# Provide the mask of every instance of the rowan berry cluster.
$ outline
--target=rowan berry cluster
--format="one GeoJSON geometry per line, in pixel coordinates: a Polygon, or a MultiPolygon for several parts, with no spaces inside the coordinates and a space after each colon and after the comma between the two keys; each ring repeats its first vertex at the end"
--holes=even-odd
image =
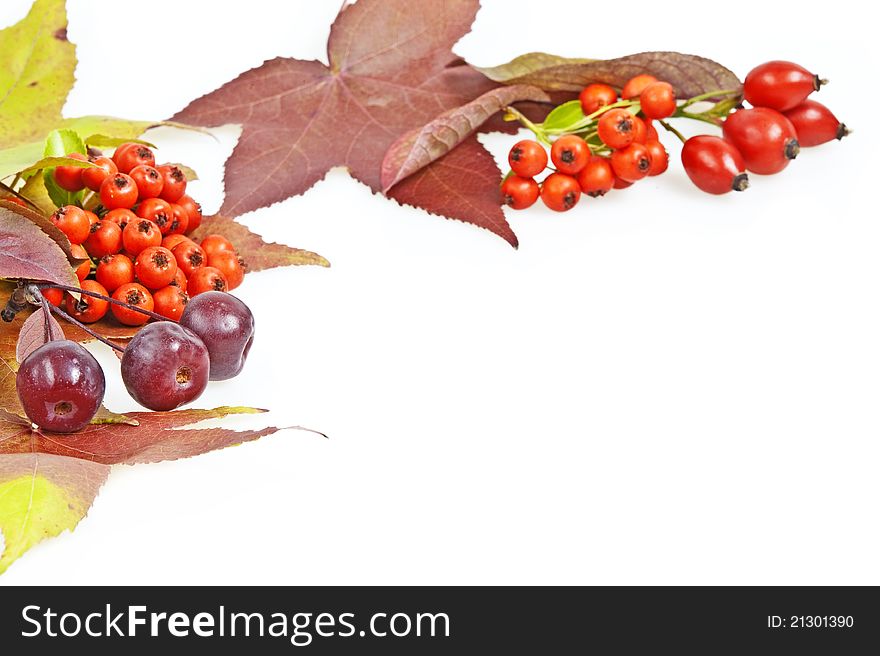
{"type": "MultiPolygon", "coordinates": [[[[142,144],[129,143],[118,147],[111,158],[100,155],[89,157],[94,167],[59,166],[54,171],[55,182],[65,190],[73,192],[87,188],[99,195],[100,203],[92,211],[73,205],[61,206],[49,218],[70,240],[73,254],[84,261],[75,269],[83,290],[99,295],[76,298],[55,287],[42,292],[56,308],[64,303],[69,314],[81,323],[95,323],[110,312],[123,325],[138,326],[145,324],[150,317],[131,308],[140,308],[174,320],[179,319],[190,298],[207,291],[230,291],[242,283],[245,269],[232,244],[221,235],[208,235],[198,243],[186,236],[201,225],[202,215],[200,205],[186,194],[187,177],[178,166],[167,164],[156,166],[153,151],[142,144]],[[111,296],[127,305],[112,304],[101,298],[111,296]]],[[[69,157],[85,161],[85,156],[73,152],[69,157]]]]}
{"type": "Polygon", "coordinates": [[[555,211],[567,211],[576,205],[584,194],[596,198],[614,189],[623,189],[644,178],[661,174],[668,169],[669,155],[660,141],[654,121],[683,141],[681,159],[686,173],[699,189],[714,194],[745,190],[749,186],[748,172],[765,175],[781,172],[803,147],[814,146],[848,135],[849,131],[825,106],[807,98],[825,82],[804,68],[790,62],[774,61],[757,66],[746,78],[743,89],[718,90],[679,102],[672,85],[645,73],[632,78],[619,91],[604,83],[591,84],[582,90],[578,99],[582,113],[561,127],[549,119],[537,126],[519,113],[518,120],[535,132],[538,140],[522,140],[512,147],[508,156],[510,171],[501,186],[502,202],[515,209],[528,208],[540,197],[546,206],[555,211]],[[720,126],[723,136],[701,135],[686,139],[667,120],[674,117],[695,119],[720,126]],[[714,108],[699,114],[688,110],[699,102],[714,100],[714,108]],[[741,96],[753,107],[734,106],[741,96]],[[539,182],[535,179],[551,165],[551,172],[539,182]],[[549,159],[544,145],[550,146],[549,159]]]}

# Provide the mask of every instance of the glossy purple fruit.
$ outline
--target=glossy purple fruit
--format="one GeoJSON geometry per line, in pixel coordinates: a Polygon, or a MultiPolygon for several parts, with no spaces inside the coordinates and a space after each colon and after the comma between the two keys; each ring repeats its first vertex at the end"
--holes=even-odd
{"type": "Polygon", "coordinates": [[[146,326],[135,335],[126,348],[121,361],[121,372],[123,381],[130,395],[141,405],[155,411],[167,411],[191,402],[200,396],[207,386],[210,368],[208,350],[198,335],[172,321],[161,321],[146,326]]]}
{"type": "Polygon", "coordinates": [[[225,292],[209,291],[193,297],[186,306],[180,318],[180,325],[185,326],[201,337],[208,349],[211,361],[210,380],[225,380],[238,375],[245,363],[249,351],[253,342],[255,327],[254,317],[247,305],[237,298],[225,292]]]}
{"type": "Polygon", "coordinates": [[[47,343],[35,350],[24,360],[16,375],[16,386],[19,399],[28,418],[44,430],[62,433],[75,432],[85,427],[95,415],[103,399],[105,390],[105,379],[103,371],[95,358],[79,344],[66,340],[55,340],[47,343]]]}

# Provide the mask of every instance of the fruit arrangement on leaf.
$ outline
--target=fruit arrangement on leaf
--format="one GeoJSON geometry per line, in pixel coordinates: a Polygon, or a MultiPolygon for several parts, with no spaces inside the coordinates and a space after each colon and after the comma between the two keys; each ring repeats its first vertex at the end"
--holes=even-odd
{"type": "Polygon", "coordinates": [[[535,133],[537,140],[521,140],[512,147],[508,156],[510,171],[501,184],[502,203],[514,209],[526,209],[540,198],[552,210],[563,212],[575,207],[583,195],[600,197],[614,189],[623,189],[642,179],[664,173],[669,165],[668,153],[660,141],[654,122],[683,141],[681,160],[688,177],[701,190],[713,194],[742,191],[749,186],[748,172],[766,176],[781,172],[799,153],[801,147],[815,146],[846,136],[850,131],[826,107],[808,97],[826,82],[795,63],[774,60],[754,68],[746,78],[742,89],[713,90],[678,102],[672,84],[645,73],[631,77],[619,91],[603,82],[587,85],[576,100],[556,107],[542,123],[534,123],[516,109],[507,107],[508,118],[519,121],[535,133]],[[700,135],[687,139],[669,123],[674,117],[696,120],[721,127],[722,136],[700,135]],[[710,108],[697,112],[695,105],[711,101],[710,108]],[[540,183],[534,179],[549,168],[551,172],[540,183]],[[738,102],[741,95],[753,106],[747,109],[738,102]],[[545,146],[550,148],[549,161],[545,146]]]}
{"type": "MultiPolygon", "coordinates": [[[[254,319],[246,304],[226,293],[243,282],[245,268],[232,243],[220,234],[208,234],[198,244],[188,236],[202,223],[201,206],[186,194],[187,176],[179,166],[168,164],[156,166],[153,150],[142,143],[122,143],[110,158],[94,151],[88,158],[76,152],[66,156],[70,160],[89,162],[95,166],[59,165],[50,174],[59,188],[77,195],[79,203],[58,207],[48,219],[68,239],[71,255],[83,261],[74,267],[80,286],[22,281],[19,295],[45,313],[47,326],[51,312],[121,352],[121,373],[125,386],[134,400],[151,410],[167,411],[192,402],[203,393],[209,380],[225,380],[240,373],[254,337],[254,319]],[[124,348],[89,327],[109,314],[119,324],[141,328],[124,348]]],[[[105,387],[104,374],[96,360],[79,344],[65,339],[48,339],[22,362],[15,381],[19,399],[28,418],[45,431],[73,433],[89,424],[102,404],[105,387]]],[[[12,320],[22,303],[11,299],[4,312],[4,320],[12,320]]]]}

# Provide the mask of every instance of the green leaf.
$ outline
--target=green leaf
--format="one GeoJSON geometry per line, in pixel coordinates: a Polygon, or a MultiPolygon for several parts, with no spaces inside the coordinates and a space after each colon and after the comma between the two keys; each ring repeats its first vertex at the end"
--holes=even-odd
{"type": "Polygon", "coordinates": [[[64,0],[36,0],[27,16],[17,24],[0,31],[0,148],[7,148],[39,140],[60,122],[62,109],[74,81],[74,71],[76,64],[75,46],[67,40],[67,19],[64,0]]]}
{"type": "Polygon", "coordinates": [[[45,142],[44,153],[44,157],[63,157],[68,154],[74,153],[87,154],[87,150],[83,141],[79,134],[75,130],[69,129],[51,130],[45,142]]]}
{"type": "Polygon", "coordinates": [[[545,130],[567,130],[571,126],[585,118],[582,109],[581,104],[579,100],[573,100],[558,106],[548,114],[542,125],[545,130]]]}
{"type": "Polygon", "coordinates": [[[52,214],[55,211],[56,207],[49,195],[45,184],[43,175],[35,175],[30,177],[20,191],[20,194],[33,204],[42,213],[47,216],[52,214]]]}
{"type": "Polygon", "coordinates": [[[134,138],[118,137],[112,137],[101,134],[94,134],[84,139],[84,141],[87,147],[106,148],[116,148],[125,143],[135,143],[143,145],[153,149],[158,148],[153,144],[144,140],[134,138]]]}
{"type": "Polygon", "coordinates": [[[76,458],[38,453],[0,455],[0,527],[4,540],[4,549],[0,557],[0,574],[6,571],[11,564],[37,543],[73,529],[86,514],[110,470],[109,466],[76,458]]]}
{"type": "Polygon", "coordinates": [[[41,170],[46,169],[53,169],[59,166],[70,166],[82,168],[94,168],[97,166],[90,162],[62,156],[45,157],[34,164],[18,173],[22,178],[27,178],[41,170]]]}
{"type": "Polygon", "coordinates": [[[71,192],[63,189],[56,183],[52,170],[44,170],[42,176],[44,185],[48,195],[55,207],[78,204],[82,200],[83,192],[71,192]]]}

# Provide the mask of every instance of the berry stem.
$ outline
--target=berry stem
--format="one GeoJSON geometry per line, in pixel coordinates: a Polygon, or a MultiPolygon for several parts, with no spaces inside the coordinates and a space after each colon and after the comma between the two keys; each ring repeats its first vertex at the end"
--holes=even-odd
{"type": "Polygon", "coordinates": [[[55,288],[70,292],[77,293],[104,300],[112,304],[118,305],[160,321],[166,321],[171,320],[164,316],[133,305],[96,292],[89,291],[76,287],[54,283],[48,283],[35,286],[39,289],[50,288],[55,288]]]}
{"type": "Polygon", "coordinates": [[[44,320],[44,343],[47,343],[52,340],[51,329],[49,319],[51,312],[50,305],[45,297],[40,292],[39,297],[44,320]]]}
{"type": "Polygon", "coordinates": [[[539,141],[547,145],[550,145],[550,141],[542,128],[538,125],[534,123],[518,110],[511,106],[507,106],[504,111],[509,115],[512,116],[524,126],[530,130],[535,134],[539,141]]]}
{"type": "Polygon", "coordinates": [[[696,114],[684,111],[680,109],[672,116],[676,118],[685,118],[699,121],[711,124],[717,127],[721,124],[722,120],[718,117],[714,117],[708,114],[696,114]]]}
{"type": "Polygon", "coordinates": [[[663,128],[673,134],[684,143],[688,140],[675,128],[666,121],[664,120],[657,120],[663,128]]]}
{"type": "Polygon", "coordinates": [[[84,324],[74,318],[66,312],[57,307],[50,305],[50,310],[63,319],[76,326],[99,341],[122,353],[125,349],[115,344],[84,324]]]}
{"type": "Polygon", "coordinates": [[[694,104],[714,98],[739,95],[743,92],[739,89],[728,89],[726,90],[717,90],[697,95],[686,100],[678,109],[682,110],[694,104]]]}

